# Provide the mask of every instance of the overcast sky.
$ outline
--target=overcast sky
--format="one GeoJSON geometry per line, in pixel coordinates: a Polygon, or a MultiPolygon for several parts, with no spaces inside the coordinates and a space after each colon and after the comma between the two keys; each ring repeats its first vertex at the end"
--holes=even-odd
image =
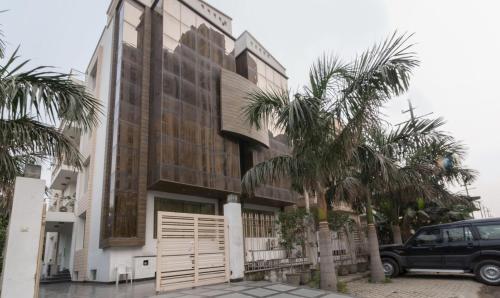
{"type": "MultiPolygon", "coordinates": [[[[233,18],[233,34],[236,38],[246,28],[287,68],[290,88],[295,89],[305,82],[310,64],[323,52],[332,52],[348,59],[375,43],[382,40],[395,30],[416,33],[412,40],[417,44],[415,48],[422,62],[421,66],[415,73],[408,96],[393,100],[384,111],[390,121],[397,124],[409,117],[400,113],[407,108],[407,97],[415,104],[417,115],[433,112],[435,116],[443,116],[447,121],[445,128],[468,146],[469,152],[466,163],[480,172],[479,178],[471,187],[471,195],[481,195],[484,205],[490,208],[493,215],[500,216],[500,94],[498,90],[500,83],[500,1],[423,0],[415,1],[394,0],[390,1],[376,0],[208,0],[212,4],[233,18]]],[[[84,71],[94,49],[106,20],[107,0],[1,0],[0,10],[9,9],[0,15],[0,23],[10,50],[21,44],[21,55],[37,64],[58,66],[61,71],[68,71],[71,67],[84,71]]]]}

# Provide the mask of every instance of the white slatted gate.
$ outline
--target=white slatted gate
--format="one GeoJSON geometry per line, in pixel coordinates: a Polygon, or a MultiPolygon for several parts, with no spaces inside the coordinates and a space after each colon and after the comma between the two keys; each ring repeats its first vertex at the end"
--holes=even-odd
{"type": "Polygon", "coordinates": [[[169,212],[158,212],[157,239],[157,259],[156,292],[164,291],[210,284],[221,283],[229,281],[229,264],[227,226],[224,216],[218,216],[169,212]]]}

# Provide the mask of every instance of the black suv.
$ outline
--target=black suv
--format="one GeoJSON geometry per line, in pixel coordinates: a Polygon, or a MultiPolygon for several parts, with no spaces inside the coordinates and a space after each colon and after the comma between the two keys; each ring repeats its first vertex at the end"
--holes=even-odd
{"type": "Polygon", "coordinates": [[[385,274],[391,278],[405,272],[427,272],[458,273],[473,272],[479,281],[489,285],[500,285],[500,218],[490,219],[468,220],[445,224],[424,227],[420,229],[403,245],[387,245],[381,246],[380,251],[385,274]]]}

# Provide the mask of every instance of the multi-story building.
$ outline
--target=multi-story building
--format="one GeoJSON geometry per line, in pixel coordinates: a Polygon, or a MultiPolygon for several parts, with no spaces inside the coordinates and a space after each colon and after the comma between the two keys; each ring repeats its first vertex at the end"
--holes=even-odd
{"type": "MultiPolygon", "coordinates": [[[[248,169],[259,162],[288,150],[286,139],[277,132],[251,127],[241,111],[247,103],[247,94],[258,88],[267,89],[287,88],[286,70],[250,33],[244,32],[238,39],[232,36],[232,18],[201,0],[112,0],[107,13],[108,20],[86,71],[86,87],[103,105],[104,114],[99,126],[90,133],[78,136],[79,145],[85,160],[85,169],[67,176],[77,184],[68,191],[75,194],[74,213],[70,260],[58,269],[69,269],[74,281],[114,281],[117,266],[123,264],[132,266],[137,257],[154,258],[156,251],[156,213],[161,211],[223,215],[226,202],[238,203],[239,207],[224,215],[239,218],[253,219],[271,215],[283,207],[294,204],[296,199],[286,181],[260,187],[252,197],[242,195],[241,178],[248,169]]],[[[236,243],[230,234],[231,257],[241,258],[241,264],[248,261],[248,249],[244,252],[243,243],[236,243]]],[[[231,278],[242,278],[246,267],[235,263],[231,268],[231,278]]],[[[52,187],[64,191],[69,185],[58,184],[56,177],[52,187]]],[[[264,235],[251,237],[277,237],[273,231],[264,235]]],[[[266,220],[268,225],[273,226],[274,221],[266,220]]]]}

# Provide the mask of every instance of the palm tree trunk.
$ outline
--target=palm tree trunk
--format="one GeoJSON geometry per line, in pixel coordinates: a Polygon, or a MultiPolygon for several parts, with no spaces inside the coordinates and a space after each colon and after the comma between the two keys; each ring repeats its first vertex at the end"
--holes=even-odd
{"type": "Polygon", "coordinates": [[[376,229],[374,223],[371,195],[372,194],[368,190],[367,197],[367,214],[368,242],[370,257],[370,263],[371,281],[377,283],[385,281],[385,276],[380,256],[378,240],[376,229]]]}
{"type": "Polygon", "coordinates": [[[325,194],[322,189],[318,193],[318,203],[319,235],[320,259],[320,285],[321,289],[336,291],[337,287],[337,278],[335,270],[332,242],[331,232],[329,228],[327,217],[327,211],[328,211],[325,194]]]}
{"type": "MultiPolygon", "coordinates": [[[[399,216],[399,206],[398,201],[394,196],[392,192],[391,193],[391,197],[393,197],[392,206],[392,227],[393,243],[396,244],[400,245],[403,243],[401,233],[400,223],[399,216]]],[[[397,193],[399,194],[399,198],[401,198],[401,190],[397,193]]]]}
{"type": "Polygon", "coordinates": [[[400,228],[399,224],[395,223],[397,224],[393,224],[392,227],[393,240],[394,244],[398,244],[399,245],[403,244],[401,232],[401,228],[400,228]]]}
{"type": "Polygon", "coordinates": [[[304,189],[304,193],[305,207],[307,212],[309,213],[310,211],[310,202],[308,190],[305,187],[304,189]]]}
{"type": "MultiPolygon", "coordinates": [[[[312,224],[307,228],[306,232],[306,236],[305,253],[313,267],[313,268],[317,268],[318,260],[317,242],[316,237],[316,225],[312,224]]],[[[304,187],[304,196],[306,209],[307,213],[310,213],[310,200],[308,190],[304,187]]]]}
{"type": "Polygon", "coordinates": [[[356,247],[352,233],[353,232],[349,229],[348,224],[344,224],[343,228],[344,228],[346,235],[346,236],[348,243],[348,247],[350,251],[351,256],[351,260],[352,264],[357,264],[357,260],[356,247]]]}

